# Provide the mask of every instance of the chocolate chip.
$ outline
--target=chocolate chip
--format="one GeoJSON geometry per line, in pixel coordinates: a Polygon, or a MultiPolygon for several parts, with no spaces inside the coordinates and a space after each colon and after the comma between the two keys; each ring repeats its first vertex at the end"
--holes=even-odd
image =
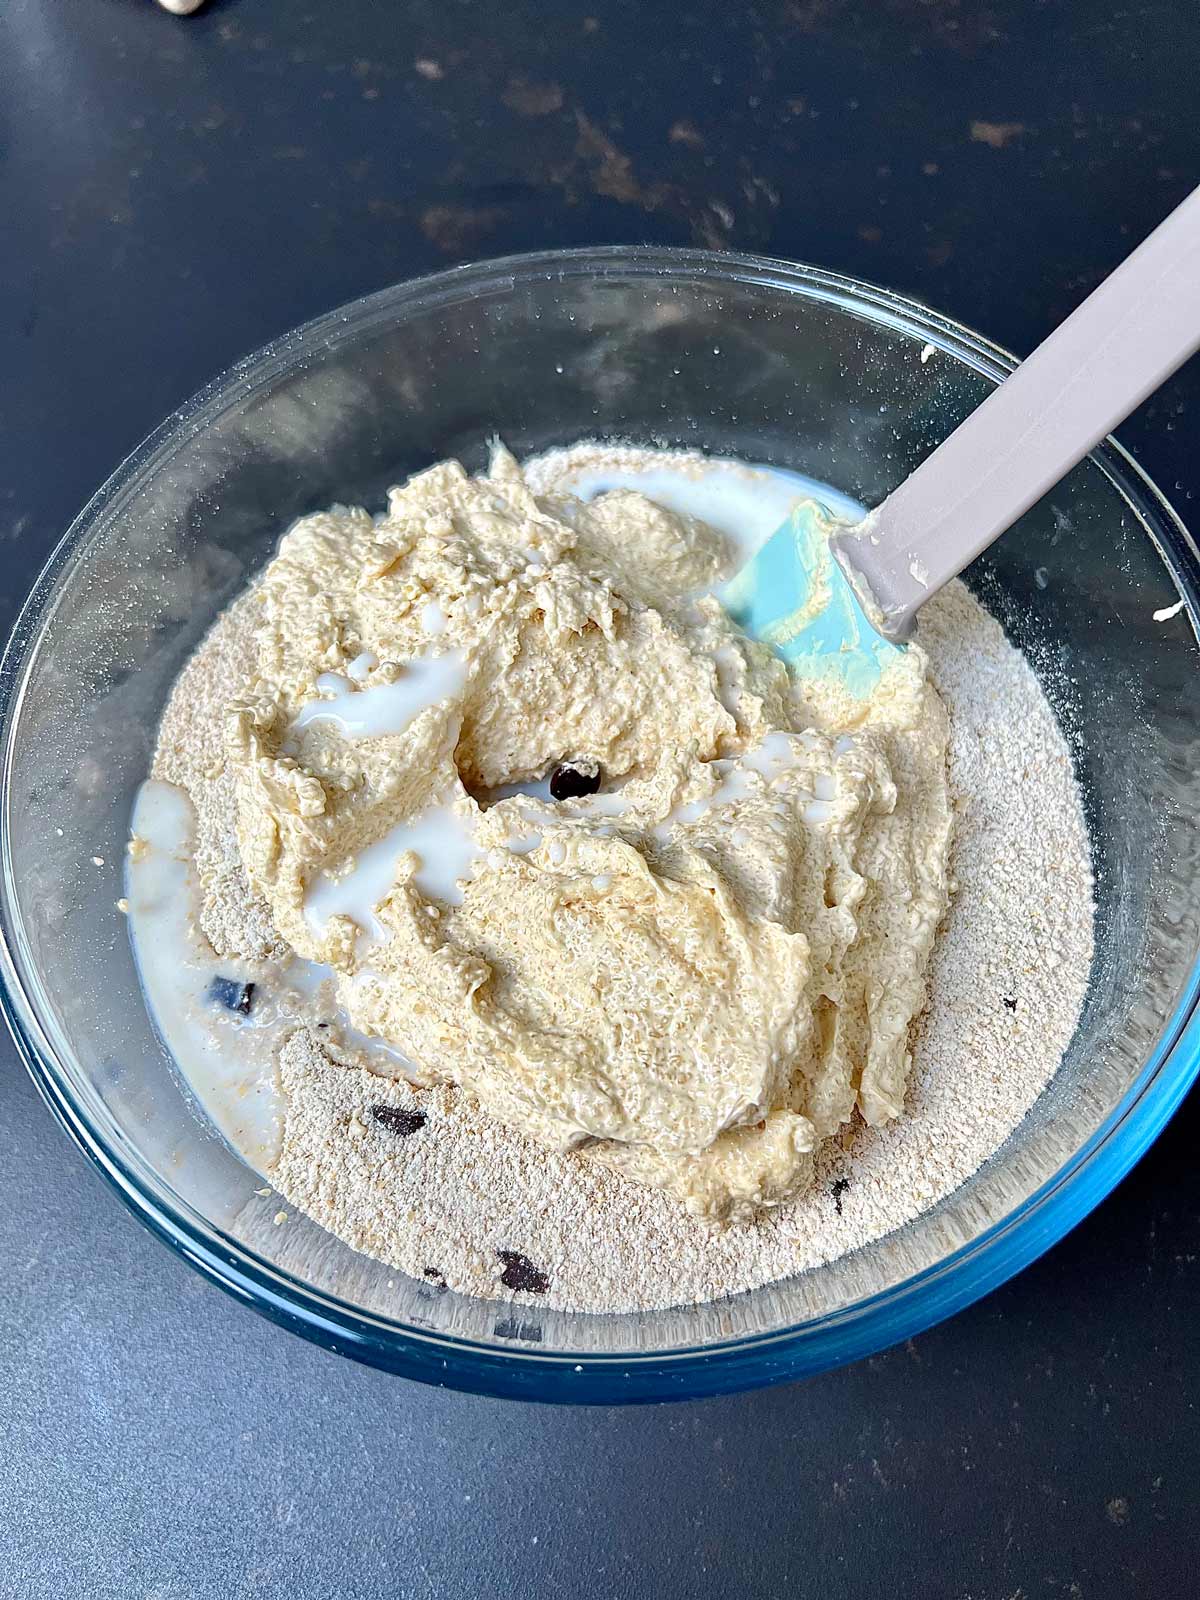
{"type": "Polygon", "coordinates": [[[511,1290],[540,1294],[545,1293],[549,1286],[549,1278],[544,1272],[534,1266],[526,1256],[515,1251],[497,1250],[497,1255],[503,1266],[500,1282],[511,1290]]]}
{"type": "Polygon", "coordinates": [[[1002,1004],[1011,1012],[1016,1012],[1018,1003],[1016,997],[1002,996],[1002,1004]]]}
{"type": "Polygon", "coordinates": [[[838,1178],[833,1181],[829,1191],[834,1203],[837,1214],[841,1215],[843,1210],[842,1203],[842,1197],[849,1188],[849,1180],[845,1178],[838,1178]]]}
{"type": "Polygon", "coordinates": [[[424,1112],[393,1107],[378,1103],[370,1108],[371,1116],[389,1131],[402,1137],[407,1137],[416,1133],[426,1124],[427,1117],[424,1112]]]}
{"type": "Polygon", "coordinates": [[[207,993],[208,999],[213,1003],[233,1012],[246,1016],[250,1014],[256,985],[252,982],[243,982],[233,979],[217,976],[211,980],[207,993]]]}
{"type": "Polygon", "coordinates": [[[426,1266],[422,1269],[424,1278],[430,1281],[434,1294],[441,1294],[448,1291],[448,1286],[442,1272],[435,1267],[426,1266]]]}
{"type": "Polygon", "coordinates": [[[587,796],[596,793],[600,786],[601,772],[598,762],[564,763],[556,767],[551,774],[549,784],[551,797],[556,801],[587,796]]]}

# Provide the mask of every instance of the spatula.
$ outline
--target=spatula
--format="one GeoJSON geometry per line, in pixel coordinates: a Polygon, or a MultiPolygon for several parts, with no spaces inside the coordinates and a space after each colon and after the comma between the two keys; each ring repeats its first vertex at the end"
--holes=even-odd
{"type": "Polygon", "coordinates": [[[1198,188],[896,489],[858,525],[840,522],[815,501],[803,501],[726,587],[722,602],[746,632],[774,645],[798,674],[839,676],[854,695],[870,694],[889,658],[911,634],[917,609],[991,544],[1200,346],[1200,192],[1198,188]]]}

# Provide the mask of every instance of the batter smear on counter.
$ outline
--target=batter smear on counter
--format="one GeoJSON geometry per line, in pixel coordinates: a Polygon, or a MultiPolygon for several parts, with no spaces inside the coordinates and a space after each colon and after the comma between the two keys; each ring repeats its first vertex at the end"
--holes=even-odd
{"type": "MultiPolygon", "coordinates": [[[[602,450],[549,457],[526,473],[499,447],[482,478],[444,462],[393,491],[384,517],[340,509],[298,522],[256,583],[226,612],[182,675],[164,720],[150,790],[189,797],[187,837],[173,847],[189,871],[196,994],[220,992],[231,1053],[251,1038],[269,1060],[254,1088],[274,1110],[274,1134],[248,1151],[287,1198],[353,1243],[420,1276],[432,1258],[450,1287],[578,1304],[588,1291],[559,1285],[562,1246],[500,1224],[510,1193],[488,1214],[488,1164],[475,1169],[469,1222],[442,1192],[442,1236],[411,1205],[413,1183],[500,1141],[521,1165],[551,1166],[578,1203],[624,1194],[631,1220],[646,1209],[728,1250],[744,1237],[749,1279],[766,1233],[852,1211],[856,1168],[828,1175],[856,1139],[901,1117],[932,966],[950,895],[955,734],[921,644],[906,649],[865,704],[792,676],[770,649],[739,634],[713,594],[745,557],[727,533],[626,486],[581,498],[580,471],[606,459],[602,450]]],[[[1087,977],[1083,947],[1065,1017],[1036,1093],[1066,1046],[1087,977]]],[[[663,1304],[725,1289],[665,1282],[625,1303],[663,1304]]],[[[1091,940],[1085,840],[1067,762],[1075,835],[1091,940]]],[[[142,845],[130,872],[135,942],[139,924],[139,877],[156,855],[142,845]]],[[[627,469],[661,476],[669,457],[628,453],[627,469]]],[[[982,618],[960,585],[940,606],[982,618]]],[[[700,482],[709,464],[684,457],[679,473],[700,482]]],[[[148,977],[147,989],[169,1045],[173,1031],[148,977]]]]}

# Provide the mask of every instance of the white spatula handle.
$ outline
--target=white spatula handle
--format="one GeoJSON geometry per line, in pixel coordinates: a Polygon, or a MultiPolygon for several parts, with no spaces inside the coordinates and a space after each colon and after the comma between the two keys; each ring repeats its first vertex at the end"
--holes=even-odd
{"type": "Polygon", "coordinates": [[[861,527],[834,539],[837,557],[852,579],[860,576],[882,612],[887,636],[906,638],[918,607],[970,563],[1200,346],[1200,188],[1194,192],[871,515],[861,527]]]}

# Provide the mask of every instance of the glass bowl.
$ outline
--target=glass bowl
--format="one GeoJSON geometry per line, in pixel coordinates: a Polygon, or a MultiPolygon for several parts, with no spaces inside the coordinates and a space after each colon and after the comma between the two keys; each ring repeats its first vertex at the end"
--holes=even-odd
{"type": "Polygon", "coordinates": [[[1097,952],[1083,1018],[1059,1073],[1014,1134],[967,1184],[897,1232],[826,1267],[720,1302],[640,1315],[572,1315],[438,1293],[356,1253],[301,1216],[275,1228],[257,1177],[212,1130],[172,1071],[146,1013],[117,899],[132,796],[147,772],[158,717],[175,674],[222,606],[246,583],[293,518],[338,501],[381,505],[388,484],[446,455],[478,468],[496,432],[521,456],[592,435],[702,450],[795,468],[875,505],[1004,377],[1012,358],[967,330],[903,298],[829,273],[756,258],[648,249],[602,249],[485,262],[386,290],[313,322],[234,367],[172,417],[113,475],[60,543],[22,613],[1,667],[0,922],[6,1015],[34,1079],[61,1120],[132,1210],[201,1272],[278,1322],[335,1349],[421,1380],[495,1394],[577,1402],[668,1399],[770,1384],[852,1360],[920,1331],[998,1284],[1059,1238],[1110,1190],[1157,1134],[1198,1071],[1197,960],[1200,866],[1195,548],[1169,505],[1115,444],[1098,450],[970,571],[970,583],[1025,649],[1059,704],[1085,792],[1097,872],[1097,952]],[[1183,598],[1182,614],[1153,619],[1183,598]]]}

